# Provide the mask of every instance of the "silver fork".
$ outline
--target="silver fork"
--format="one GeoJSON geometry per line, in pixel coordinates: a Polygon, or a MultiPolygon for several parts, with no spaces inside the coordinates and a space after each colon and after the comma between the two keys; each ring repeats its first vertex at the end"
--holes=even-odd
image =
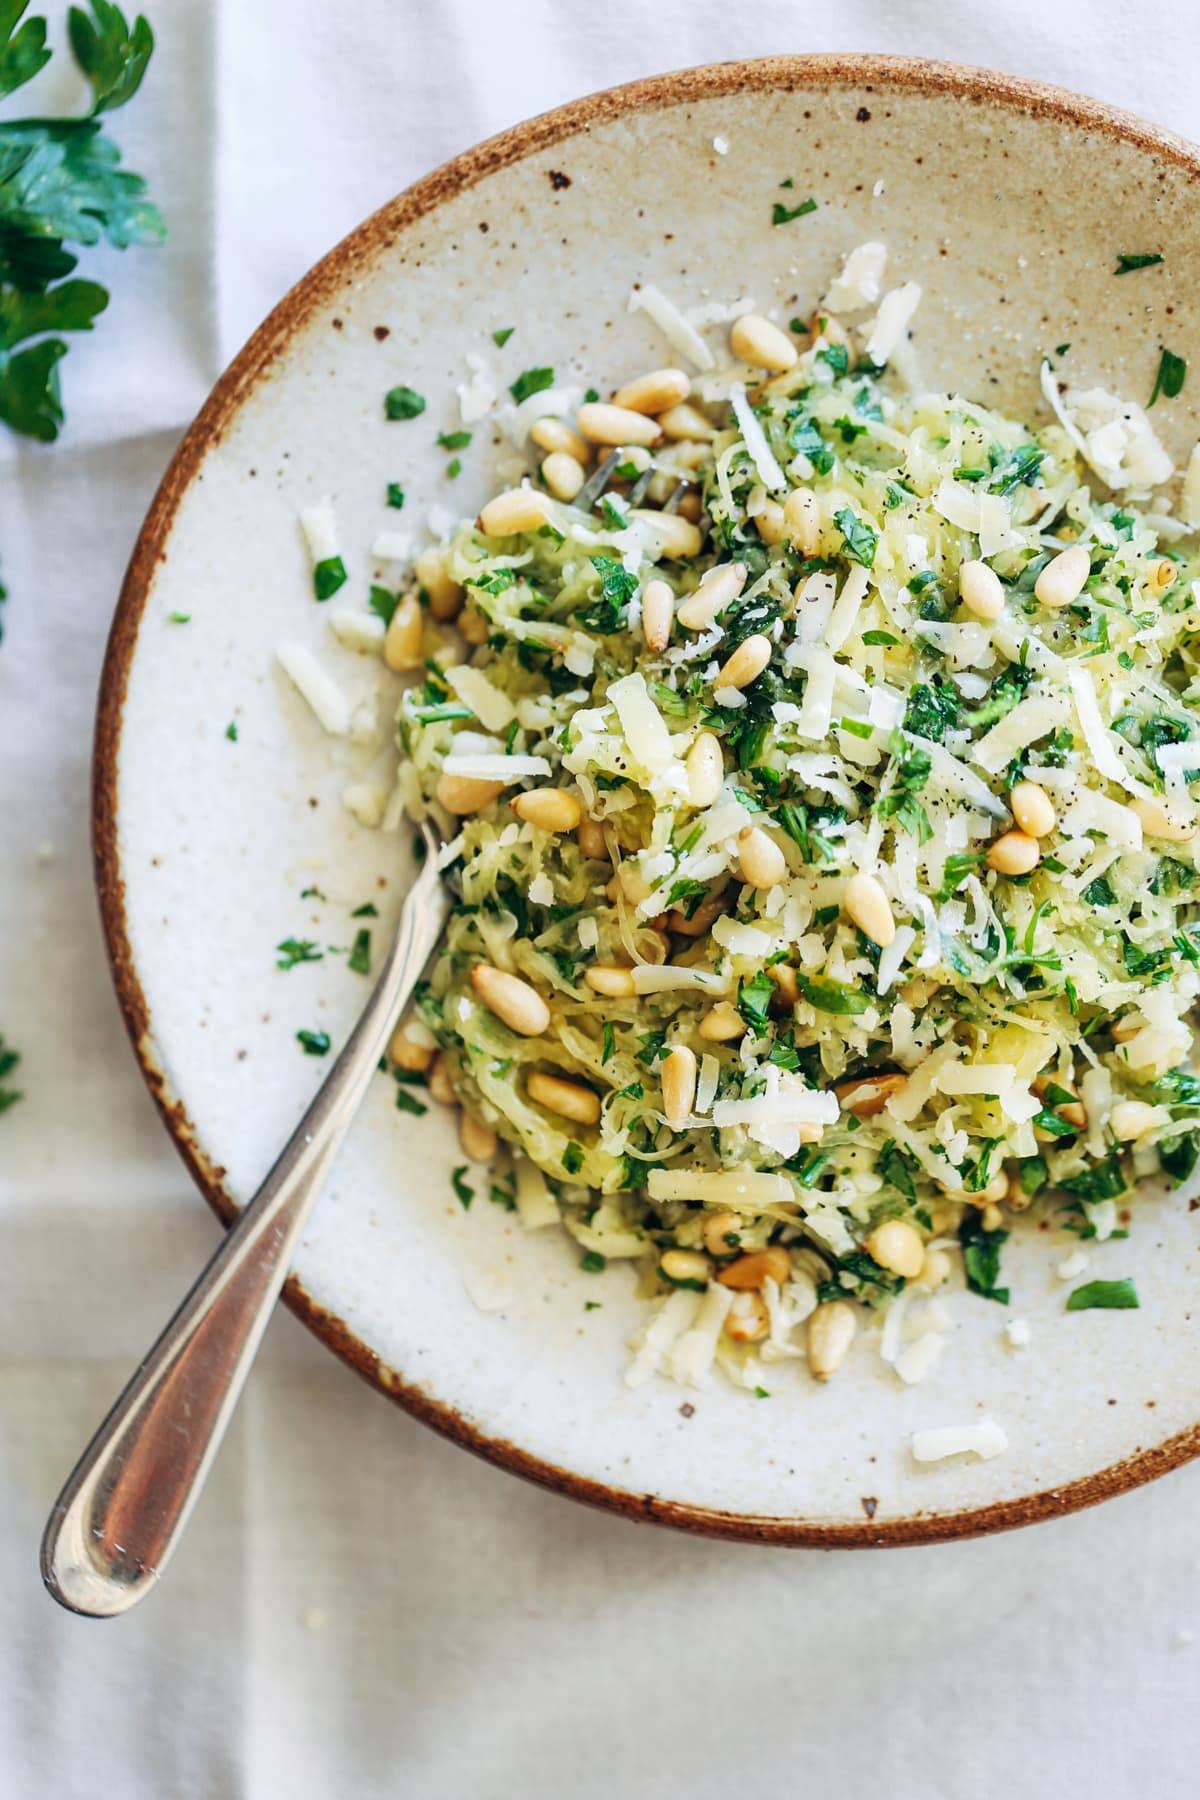
{"type": "Polygon", "coordinates": [[[404,900],[394,940],[377,983],[346,1045],[263,1184],[244,1209],[92,1438],[51,1511],[41,1546],[41,1574],[52,1596],[71,1611],[104,1618],[128,1611],[155,1585],[179,1540],[216,1455],[285,1278],[302,1229],[398,1019],[447,921],[452,900],[437,870],[438,841],[427,823],[421,825],[427,853],[417,879],[404,900]]]}

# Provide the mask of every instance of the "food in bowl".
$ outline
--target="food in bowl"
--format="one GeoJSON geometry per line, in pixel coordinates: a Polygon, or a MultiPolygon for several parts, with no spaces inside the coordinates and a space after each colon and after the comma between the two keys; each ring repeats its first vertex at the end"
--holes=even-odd
{"type": "MultiPolygon", "coordinates": [[[[528,469],[418,560],[415,581],[383,603],[382,655],[395,671],[420,671],[399,705],[400,802],[437,823],[457,901],[443,945],[392,1050],[400,1069],[461,1106],[466,1154],[514,1159],[496,1193],[531,1225],[561,1222],[589,1270],[633,1260],[649,1307],[629,1375],[702,1383],[713,1366],[753,1391],[767,1362],[803,1357],[818,1381],[836,1374],[865,1308],[890,1308],[882,1352],[905,1381],[925,1376],[944,1343],[935,1295],[961,1266],[969,1289],[1007,1303],[1001,1251],[1014,1218],[1036,1207],[1097,1244],[1121,1239],[1141,1177],[1185,1178],[1196,1164],[1200,1082],[1189,1066],[1200,959],[1195,783],[1200,780],[1199,468],[1173,510],[1160,496],[1173,471],[1143,409],[1099,390],[1066,394],[1049,359],[1042,380],[1055,422],[1033,426],[919,382],[907,337],[921,291],[912,282],[883,292],[884,246],[862,245],[805,321],[737,313],[725,357],[660,293],[636,296],[688,360],[579,397],[536,368],[515,384],[511,434],[527,448],[528,469]]],[[[1068,1308],[1136,1306],[1134,1286],[1118,1274],[1074,1288],[1068,1308]]],[[[327,520],[309,524],[318,571],[336,558],[327,520]]]]}

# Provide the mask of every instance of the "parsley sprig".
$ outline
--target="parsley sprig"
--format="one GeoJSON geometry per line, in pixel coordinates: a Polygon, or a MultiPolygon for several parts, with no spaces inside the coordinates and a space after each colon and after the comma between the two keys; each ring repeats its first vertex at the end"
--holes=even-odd
{"type": "MultiPolygon", "coordinates": [[[[147,198],[145,180],[120,166],[118,146],[101,130],[100,115],[127,104],[140,86],[155,44],[147,19],[139,15],[131,26],[113,0],[90,0],[90,12],[73,6],[67,18],[71,51],[93,94],[86,116],[66,119],[27,118],[0,123],[0,419],[16,432],[48,443],[58,437],[64,418],[58,366],[69,348],[60,333],[88,331],[110,300],[107,289],[97,282],[72,278],[79,259],[66,245],[91,246],[105,240],[118,248],[162,242],[166,234],[160,214],[147,198]]],[[[25,17],[29,0],[0,0],[0,99],[12,93],[34,77],[51,59],[43,16],[25,17]]]]}

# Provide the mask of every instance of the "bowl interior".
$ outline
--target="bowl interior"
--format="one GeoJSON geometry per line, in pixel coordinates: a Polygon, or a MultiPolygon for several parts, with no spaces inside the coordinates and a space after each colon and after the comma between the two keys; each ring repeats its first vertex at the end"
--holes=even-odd
{"type": "MultiPolygon", "coordinates": [[[[1018,83],[919,64],[794,59],[668,77],[539,119],[438,173],[362,228],[287,300],[223,381],[166,478],[130,570],[106,671],[97,750],[97,839],[105,920],[124,1002],[146,1070],[211,1197],[226,1209],[253,1191],[327,1065],[302,1053],[295,1032],[308,1027],[342,1040],[366,993],[342,951],[365,924],[382,943],[411,872],[408,834],[364,830],[346,814],[340,794],[384,757],[327,739],[274,665],[281,639],[310,643],[342,687],[386,727],[396,695],[380,664],[339,647],[311,595],[297,509],[331,494],[351,581],[335,603],[365,604],[377,533],[400,528],[422,542],[430,509],[474,510],[507,450],[485,419],[453,480],[435,436],[460,424],[454,394],[477,356],[500,389],[531,365],[601,389],[676,355],[627,297],[648,280],[684,306],[750,297],[784,321],[812,308],[848,248],[873,237],[889,246],[888,280],[923,284],[913,343],[923,380],[1035,414],[1039,357],[1061,345],[1066,377],[1146,399],[1162,347],[1199,357],[1200,236],[1191,152],[1100,109],[1018,83]],[[381,397],[398,382],[429,396],[418,420],[386,423],[381,397]],[[1114,281],[1116,251],[1169,250],[1164,266],[1114,281]],[[289,936],[323,946],[323,959],[280,971],[274,947],[289,936]],[[817,211],[773,227],[772,204],[813,194],[817,211]],[[389,481],[406,490],[401,514],[384,507],[389,481]]],[[[1110,1492],[1195,1451],[1192,1303],[1197,1234],[1185,1205],[1141,1196],[1130,1240],[1097,1248],[1092,1273],[1137,1276],[1141,1312],[1066,1316],[1055,1266],[1074,1246],[1035,1232],[1009,1248],[1014,1308],[1032,1322],[1032,1348],[1008,1347],[1002,1308],[956,1295],[954,1342],[924,1386],[903,1388],[866,1342],[827,1390],[789,1362],[773,1369],[769,1403],[725,1388],[624,1387],[625,1339],[641,1316],[627,1269],[587,1276],[562,1234],[521,1232],[474,1169],[469,1211],[455,1199],[450,1172],[462,1159],[444,1113],[399,1114],[381,1078],[348,1142],[298,1255],[296,1303],[340,1350],[429,1419],[501,1460],[586,1496],[689,1525],[801,1541],[897,1541],[1012,1523],[1110,1492]],[[911,1430],[991,1414],[1006,1428],[1011,1449],[993,1462],[916,1467],[907,1450],[911,1430]]],[[[1195,384],[1153,416],[1177,459],[1198,436],[1195,384]]]]}

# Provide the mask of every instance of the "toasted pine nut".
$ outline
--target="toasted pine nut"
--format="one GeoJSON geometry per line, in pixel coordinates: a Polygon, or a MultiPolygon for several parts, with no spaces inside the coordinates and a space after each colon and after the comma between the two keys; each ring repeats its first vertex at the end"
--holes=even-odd
{"type": "MultiPolygon", "coordinates": [[[[1082,1131],[1087,1125],[1087,1113],[1075,1090],[1051,1075],[1037,1077],[1033,1084],[1034,1093],[1040,1098],[1046,1097],[1047,1089],[1053,1086],[1071,1095],[1071,1100],[1064,1102],[1050,1102],[1051,1109],[1065,1122],[1082,1131]]],[[[1001,1198],[1000,1194],[991,1195],[989,1183],[988,1198],[1001,1198]]]]}
{"type": "Polygon", "coordinates": [[[991,1231],[1000,1229],[1003,1224],[1003,1214],[998,1204],[990,1202],[980,1207],[980,1222],[984,1230],[991,1231]]]}
{"type": "Polygon", "coordinates": [[[1161,1115],[1156,1107],[1140,1100],[1123,1100],[1114,1104],[1110,1111],[1109,1122],[1116,1138],[1123,1142],[1133,1141],[1145,1135],[1156,1127],[1160,1120],[1161,1115]]]}
{"type": "Polygon", "coordinates": [[[697,1076],[697,1066],[695,1054],[685,1046],[675,1046],[662,1061],[660,1074],[664,1114],[668,1124],[675,1132],[684,1129],[694,1101],[697,1076]]]}
{"type": "Polygon", "coordinates": [[[964,605],[977,618],[988,621],[998,618],[1004,608],[1004,591],[1000,579],[992,568],[983,560],[972,560],[962,564],[959,569],[959,592],[964,605]]]}
{"type": "Polygon", "coordinates": [[[792,1267],[788,1253],[782,1246],[773,1245],[763,1250],[742,1255],[720,1270],[717,1279],[721,1284],[736,1289],[761,1289],[768,1278],[781,1285],[788,1279],[792,1267]]]}
{"type": "Polygon", "coordinates": [[[672,909],[668,914],[669,929],[675,934],[691,938],[699,938],[707,935],[716,919],[731,908],[731,897],[722,890],[711,891],[707,898],[700,901],[695,910],[690,916],[679,909],[672,909]]]}
{"type": "Polygon", "coordinates": [[[512,1030],[522,1036],[535,1037],[543,1035],[550,1025],[550,1011],[545,1001],[535,988],[517,976],[484,963],[478,963],[471,968],[470,977],[473,988],[484,1005],[512,1030]]]}
{"type": "Polygon", "coordinates": [[[1154,564],[1146,578],[1146,586],[1155,597],[1160,596],[1172,586],[1179,573],[1177,565],[1170,560],[1165,558],[1159,560],[1154,564]]]}
{"type": "Polygon", "coordinates": [[[439,1051],[435,1056],[428,1071],[427,1084],[428,1092],[434,1101],[443,1105],[455,1105],[458,1099],[451,1080],[447,1063],[444,1055],[439,1051]]]}
{"type": "Polygon", "coordinates": [[[647,649],[657,655],[661,654],[669,643],[675,608],[674,594],[666,581],[656,578],[647,583],[642,595],[642,632],[647,649]]]}
{"type": "Polygon", "coordinates": [[[1073,602],[1082,590],[1090,574],[1090,554],[1084,546],[1076,544],[1058,553],[1038,574],[1034,588],[1036,598],[1042,605],[1052,608],[1060,608],[1073,602]]]}
{"type": "Polygon", "coordinates": [[[590,443],[618,447],[626,445],[650,446],[658,442],[662,434],[657,421],[631,409],[616,405],[589,402],[580,407],[577,417],[579,433],[590,443]]]}
{"type": "Polygon", "coordinates": [[[1110,1029],[1114,1042],[1119,1043],[1126,1043],[1139,1034],[1144,1027],[1144,1020],[1138,1014],[1127,1014],[1113,1023],[1110,1029]]]}
{"type": "Polygon", "coordinates": [[[703,442],[715,437],[715,428],[705,415],[695,406],[685,403],[673,406],[660,413],[658,422],[665,436],[674,441],[696,440],[703,442]]]}
{"type": "Polygon", "coordinates": [[[584,982],[596,992],[607,997],[618,998],[632,997],[636,992],[631,968],[616,965],[594,964],[584,971],[584,982]]]}
{"type": "Polygon", "coordinates": [[[778,372],[791,369],[798,360],[798,351],[790,337],[778,327],[760,315],[746,314],[734,321],[730,331],[730,346],[735,356],[752,367],[778,372]]]}
{"type": "Polygon", "coordinates": [[[875,1262],[888,1271],[910,1279],[919,1275],[924,1259],[924,1243],[918,1230],[904,1220],[888,1219],[879,1224],[865,1240],[865,1246],[875,1262]]]}
{"type": "Polygon", "coordinates": [[[445,571],[443,552],[436,547],[430,546],[419,553],[415,560],[414,571],[419,586],[428,595],[431,617],[444,623],[457,616],[463,605],[463,590],[445,571]]]}
{"type": "Polygon", "coordinates": [[[729,1238],[740,1239],[741,1218],[739,1214],[727,1210],[712,1215],[706,1220],[704,1228],[704,1242],[709,1252],[715,1256],[726,1257],[739,1246],[729,1243],[729,1238]]]}
{"type": "Polygon", "coordinates": [[[771,888],[784,878],[787,866],[782,850],[758,825],[741,828],[737,836],[738,852],[742,874],[747,883],[759,889],[771,888]]]}
{"type": "Polygon", "coordinates": [[[435,791],[437,800],[448,811],[457,816],[467,816],[481,810],[497,798],[503,791],[504,784],[444,773],[439,776],[435,791]]]}
{"type": "Polygon", "coordinates": [[[458,617],[458,628],[465,640],[475,645],[482,645],[488,640],[491,628],[488,619],[477,608],[468,605],[463,607],[458,617]]]}
{"type": "Polygon", "coordinates": [[[883,949],[891,944],[895,936],[896,926],[890,903],[882,886],[876,877],[863,871],[849,878],[844,891],[843,902],[846,913],[871,941],[883,949]]]}
{"type": "Polygon", "coordinates": [[[819,547],[820,535],[820,506],[815,494],[808,489],[796,488],[789,493],[784,503],[784,521],[793,547],[806,556],[813,555],[819,547]]]}
{"type": "Polygon", "coordinates": [[[723,751],[719,740],[711,731],[700,731],[688,752],[685,762],[688,785],[688,802],[695,809],[708,808],[714,803],[722,789],[724,778],[723,751]]]}
{"type": "Polygon", "coordinates": [[[906,1074],[896,1072],[853,1080],[835,1085],[834,1091],[843,1110],[852,1113],[859,1118],[873,1117],[882,1112],[889,1098],[903,1089],[907,1080],[906,1074]]]}
{"type": "Polygon", "coordinates": [[[1056,812],[1052,801],[1044,788],[1032,781],[1019,781],[1013,787],[1010,794],[1010,806],[1020,829],[1029,836],[1039,838],[1046,836],[1054,829],[1056,822],[1056,812]]]}
{"type": "Polygon", "coordinates": [[[778,997],[787,1006],[794,1006],[801,996],[795,969],[785,963],[770,965],[767,970],[768,976],[777,989],[778,997]]]}
{"type": "Polygon", "coordinates": [[[818,308],[810,317],[808,324],[808,332],[814,340],[820,338],[830,345],[848,345],[848,335],[838,319],[824,309],[818,308]]]}
{"type": "Polygon", "coordinates": [[[407,1035],[406,1022],[402,1021],[393,1032],[388,1048],[388,1057],[395,1067],[405,1072],[422,1073],[428,1071],[434,1060],[434,1051],[428,1046],[415,1041],[407,1035]]]}
{"type": "Polygon", "coordinates": [[[653,555],[657,558],[673,560],[698,555],[702,544],[702,536],[696,524],[676,513],[634,508],[628,517],[650,528],[653,555]]]}
{"type": "Polygon", "coordinates": [[[662,1253],[659,1265],[662,1272],[668,1279],[681,1282],[709,1282],[712,1272],[711,1265],[704,1255],[696,1251],[669,1249],[662,1253]]]}
{"type": "Polygon", "coordinates": [[[691,389],[691,382],[686,373],[677,368],[662,368],[647,373],[624,384],[614,395],[614,404],[641,414],[657,415],[686,401],[691,389]]]}
{"type": "Polygon", "coordinates": [[[586,857],[593,860],[606,860],[608,855],[603,829],[599,821],[589,818],[583,818],[575,831],[581,853],[586,857]]]}
{"type": "Polygon", "coordinates": [[[747,1025],[731,1002],[723,1001],[718,1003],[701,1017],[697,1028],[700,1036],[710,1042],[729,1042],[738,1040],[746,1034],[747,1025]]]}
{"type": "Polygon", "coordinates": [[[547,416],[536,421],[530,429],[530,438],[538,447],[551,454],[567,454],[586,467],[591,457],[591,448],[582,437],[562,420],[547,416]]]}
{"type": "Polygon", "coordinates": [[[919,1280],[924,1287],[934,1289],[944,1284],[952,1272],[951,1260],[946,1251],[940,1249],[926,1248],[919,1275],[919,1280]]]}
{"type": "Polygon", "coordinates": [[[723,1329],[725,1334],[731,1341],[741,1343],[761,1342],[769,1333],[769,1315],[764,1303],[757,1293],[748,1290],[738,1292],[725,1318],[723,1329]]]}
{"type": "Polygon", "coordinates": [[[583,486],[586,478],[585,469],[578,459],[566,452],[552,452],[541,463],[541,474],[547,488],[555,498],[568,503],[574,500],[583,486]]]}
{"type": "Polygon", "coordinates": [[[549,1111],[582,1124],[596,1124],[601,1115],[601,1103],[597,1094],[584,1083],[534,1070],[527,1076],[526,1089],[529,1099],[549,1111]]]}
{"type": "Polygon", "coordinates": [[[765,634],[755,633],[746,638],[732,653],[717,673],[714,682],[714,688],[732,687],[738,689],[746,688],[765,670],[771,659],[773,645],[765,634]]]}
{"type": "Polygon", "coordinates": [[[485,535],[501,537],[540,530],[550,517],[550,504],[546,497],[530,487],[518,487],[498,494],[484,505],[478,517],[478,528],[485,535]]]}
{"type": "Polygon", "coordinates": [[[694,489],[690,489],[680,498],[676,510],[680,516],[692,523],[699,523],[703,510],[703,505],[700,493],[694,489]]]}
{"type": "Polygon", "coordinates": [[[842,1364],[855,1336],[857,1322],[853,1306],[846,1301],[836,1300],[821,1303],[808,1320],[806,1352],[809,1368],[814,1378],[821,1381],[828,1380],[842,1364]]]}
{"type": "Polygon", "coordinates": [[[395,672],[401,672],[420,667],[423,660],[422,648],[423,620],[419,599],[415,593],[409,593],[400,599],[388,625],[384,639],[383,654],[387,667],[395,672]]]}
{"type": "Polygon", "coordinates": [[[609,888],[615,885],[616,891],[609,894],[610,899],[616,899],[619,893],[632,905],[638,905],[649,896],[652,888],[631,858],[620,863],[609,888]]]}
{"type": "Polygon", "coordinates": [[[464,1109],[460,1115],[459,1128],[459,1139],[462,1150],[470,1160],[482,1163],[489,1163],[497,1153],[499,1141],[494,1129],[464,1109]]]}
{"type": "Polygon", "coordinates": [[[518,817],[538,829],[552,833],[572,832],[581,822],[582,808],[578,799],[568,791],[546,787],[521,793],[512,800],[511,807],[518,817]]]}
{"type": "Polygon", "coordinates": [[[753,519],[761,542],[772,547],[782,541],[786,530],[783,509],[777,501],[767,499],[753,519]]]}
{"type": "Polygon", "coordinates": [[[687,596],[678,607],[677,616],[680,623],[690,630],[707,630],[713,623],[716,617],[739,596],[747,578],[746,564],[735,562],[717,565],[708,570],[695,591],[687,596]]]}
{"type": "Polygon", "coordinates": [[[998,873],[1008,876],[1028,874],[1039,863],[1041,851],[1038,840],[1021,830],[1012,830],[995,839],[987,853],[986,860],[988,867],[998,873]]]}
{"type": "Polygon", "coordinates": [[[1145,834],[1167,841],[1184,842],[1191,840],[1195,834],[1195,828],[1173,819],[1164,806],[1156,800],[1137,797],[1130,802],[1130,808],[1140,821],[1145,834]]]}

